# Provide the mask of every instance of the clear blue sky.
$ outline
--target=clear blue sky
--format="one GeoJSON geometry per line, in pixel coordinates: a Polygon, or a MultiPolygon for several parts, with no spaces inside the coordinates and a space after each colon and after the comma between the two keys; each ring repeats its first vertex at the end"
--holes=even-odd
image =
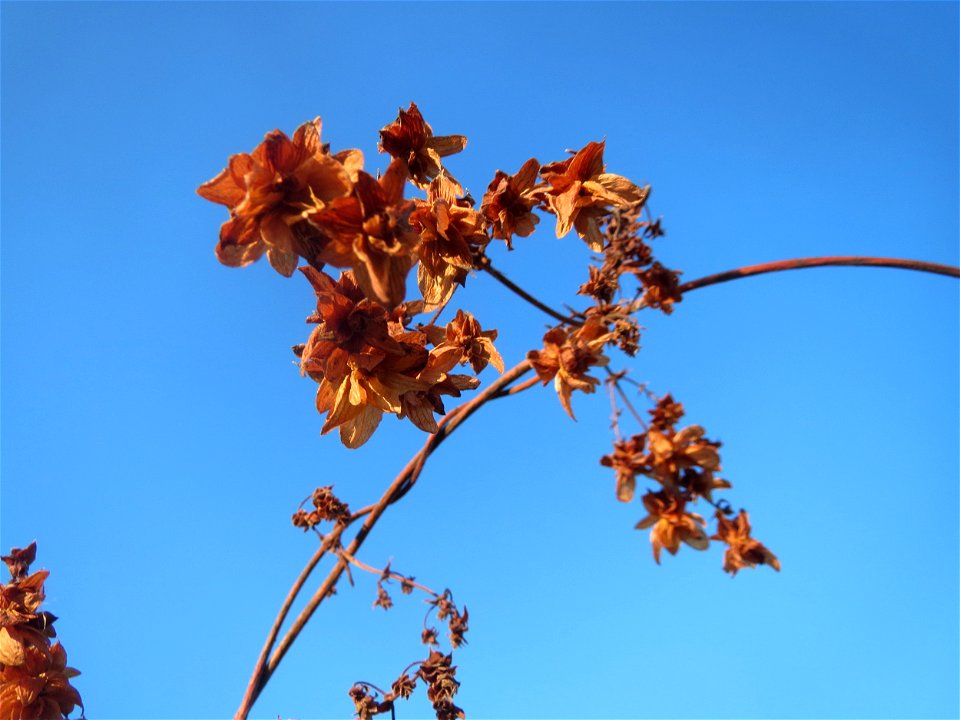
{"type": "MultiPolygon", "coordinates": [[[[513,172],[531,155],[546,163],[591,140],[606,139],[608,170],[654,185],[651,206],[669,233],[656,252],[688,279],[745,264],[809,255],[868,254],[958,263],[958,7],[957,3],[717,4],[71,4],[2,3],[2,549],[39,541],[39,565],[53,571],[46,592],[91,718],[223,718],[233,715],[273,614],[316,542],[290,526],[289,516],[316,485],[331,483],[355,507],[372,501],[423,439],[418,430],[388,418],[368,445],[352,453],[320,434],[311,381],[299,378],[289,348],[307,337],[314,294],[301,278],[283,279],[263,263],[241,270],[219,266],[212,252],[225,211],[194,194],[235,152],[250,151],[268,131],[323,116],[325,141],[366,152],[368,169],[386,166],[376,151],[377,131],[414,100],[438,133],[464,133],[470,144],[448,166],[478,198],[498,167],[513,172]]],[[[611,440],[607,398],[576,396],[577,424],[565,417],[551,388],[493,404],[434,455],[418,487],[377,527],[361,556],[452,591],[470,610],[469,645],[456,653],[461,704],[471,718],[935,718],[958,716],[958,283],[948,278],[890,270],[829,268],[745,280],[692,293],[671,317],[649,316],[633,375],[684,402],[690,417],[720,441],[731,503],[749,509],[757,536],[779,555],[784,569],[722,574],[720,548],[652,561],[647,533],[632,530],[643,508],[616,502],[612,473],[598,464],[611,440]]],[[[390,614],[372,609],[374,578],[360,577],[316,616],[257,705],[258,717],[350,717],[349,685],[356,679],[386,684],[420,656],[421,599],[398,596],[390,614]]],[[[553,304],[577,303],[588,253],[576,238],[557,241],[546,221],[540,233],[492,256],[509,275],[553,304]]],[[[458,303],[501,332],[498,346],[509,366],[538,344],[548,321],[485,277],[476,277],[458,303]]],[[[399,718],[428,717],[422,689],[399,718]]]]}

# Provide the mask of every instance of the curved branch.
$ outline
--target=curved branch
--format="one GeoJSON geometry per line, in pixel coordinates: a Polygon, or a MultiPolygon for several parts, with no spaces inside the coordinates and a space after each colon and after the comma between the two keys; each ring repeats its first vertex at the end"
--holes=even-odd
{"type": "MultiPolygon", "coordinates": [[[[366,537],[389,506],[400,499],[412,488],[420,474],[429,455],[461,424],[488,401],[499,396],[504,389],[531,370],[530,361],[524,360],[500,376],[480,394],[447,413],[440,422],[438,432],[430,436],[419,451],[397,476],[375,505],[354,514],[354,518],[363,514],[367,516],[365,521],[345,551],[348,557],[355,556],[366,537]]],[[[268,661],[252,677],[242,703],[235,716],[235,720],[245,720],[253,705],[282,659],[318,607],[330,593],[349,564],[347,559],[341,556],[274,650],[268,661]]]]}
{"type": "MultiPolygon", "coordinates": [[[[241,703],[241,711],[248,712],[254,701],[258,692],[256,689],[280,629],[287,616],[292,605],[304,584],[316,566],[331,547],[339,544],[339,539],[347,525],[337,525],[334,530],[326,535],[318,548],[303,569],[291,587],[269,631],[263,647],[257,661],[241,703]]],[[[353,516],[351,522],[357,517],[353,516]]]]}
{"type": "Polygon", "coordinates": [[[681,284],[679,289],[681,293],[733,280],[761,274],[790,270],[829,266],[851,266],[886,267],[932,273],[960,278],[960,268],[922,261],[905,259],[858,256],[828,256],[822,257],[801,258],[746,266],[704,277],[681,284]]]}

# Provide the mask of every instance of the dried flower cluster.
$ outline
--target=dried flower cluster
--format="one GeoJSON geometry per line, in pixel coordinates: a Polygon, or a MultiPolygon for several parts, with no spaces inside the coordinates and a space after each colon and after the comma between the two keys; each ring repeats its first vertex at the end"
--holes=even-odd
{"type": "MultiPolygon", "coordinates": [[[[438,720],[453,720],[466,717],[464,711],[452,702],[460,684],[455,678],[456,667],[452,665],[452,653],[444,654],[438,649],[437,628],[427,626],[431,613],[435,612],[439,621],[447,621],[451,646],[455,649],[466,643],[464,636],[468,629],[468,612],[465,606],[461,613],[448,589],[439,594],[416,583],[413,578],[392,572],[389,563],[379,574],[376,599],[373,606],[388,610],[394,605],[384,585],[394,580],[399,580],[403,594],[410,594],[415,586],[430,595],[421,638],[422,643],[430,646],[429,657],[410,664],[392,684],[390,692],[385,692],[370,683],[358,682],[351,687],[349,694],[354,703],[357,716],[362,720],[389,712],[394,713],[396,699],[408,699],[415,689],[417,680],[422,680],[427,685],[427,696],[432,704],[438,720]],[[408,672],[416,666],[418,670],[412,675],[408,672]]],[[[341,557],[353,565],[369,572],[379,571],[341,552],[341,557]]]]}
{"type": "Polygon", "coordinates": [[[332,492],[332,486],[324,486],[316,489],[309,499],[315,508],[309,512],[303,509],[304,501],[292,517],[293,526],[301,528],[305,531],[315,529],[318,524],[324,521],[329,521],[339,524],[346,524],[350,519],[351,515],[348,505],[339,500],[332,492]]]}
{"type": "Polygon", "coordinates": [[[632,276],[639,281],[642,292],[642,305],[659,309],[668,314],[672,313],[672,304],[683,300],[679,291],[678,272],[666,268],[655,260],[648,242],[664,235],[660,220],[643,219],[646,209],[645,200],[626,208],[607,213],[603,218],[604,243],[602,249],[603,264],[599,266],[589,265],[590,280],[580,287],[579,293],[591,296],[600,304],[611,303],[621,287],[623,275],[632,276]]]}
{"type": "MultiPolygon", "coordinates": [[[[229,208],[231,218],[222,226],[216,255],[224,264],[244,267],[266,254],[272,266],[283,275],[291,276],[299,261],[317,296],[317,311],[307,320],[317,324],[307,343],[296,347],[303,373],[318,381],[317,408],[326,418],[321,432],[339,428],[342,443],[356,449],[370,438],[385,412],[408,419],[425,432],[438,431],[434,413],[444,413],[441,397],[477,387],[477,378],[450,373],[456,365],[468,363],[476,374],[489,362],[502,372],[503,362],[492,343],[496,330],[482,331],[476,319],[461,310],[448,326],[409,326],[416,315],[444,307],[473,270],[480,269],[490,240],[529,236],[538,222],[535,209],[555,215],[558,238],[573,229],[597,252],[608,242],[600,230],[610,212],[642,208],[650,191],[604,169],[604,143],[591,142],[567,159],[542,166],[531,157],[514,176],[497,170],[478,209],[441,161],[466,147],[466,138],[459,135],[436,136],[414,103],[380,132],[380,150],[392,158],[385,172],[377,179],[363,170],[364,155],[357,149],[333,153],[321,139],[321,119],[303,124],[290,138],[276,129],[250,154],[233,155],[224,171],[198,189],[200,196],[229,208]],[[415,266],[420,299],[407,300],[407,276],[415,266]],[[407,181],[427,196],[410,200],[403,195],[407,181]],[[337,280],[322,271],[327,264],[344,270],[337,280]]],[[[586,367],[604,362],[598,348],[608,341],[636,348],[638,333],[623,314],[612,311],[594,314],[588,328],[552,334],[543,355],[541,379],[553,379],[565,409],[572,415],[568,396],[573,389],[591,391],[597,383],[583,373],[586,367]]],[[[619,244],[613,252],[627,252],[619,244]]]]}
{"type": "Polygon", "coordinates": [[[615,442],[613,452],[601,459],[601,463],[616,472],[616,495],[621,502],[633,500],[638,474],[659,483],[660,489],[647,491],[641,499],[648,515],[636,525],[637,529],[651,528],[650,538],[655,559],[659,563],[662,549],[675,555],[682,543],[698,550],[707,549],[711,538],[728,544],[723,569],[733,575],[740,569],[766,563],[778,571],[781,565],[775,556],[751,536],[748,515],[742,510],[734,521],[727,518],[733,513],[728,506],[713,501],[713,491],[730,488],[732,484],[716,475],[720,470],[719,443],[706,439],[704,429],[696,424],[676,430],[676,425],[684,414],[683,407],[668,394],[659,400],[650,412],[651,420],[645,432],[615,442]],[[701,499],[714,506],[718,527],[716,534],[708,537],[704,518],[686,508],[701,499]]]}
{"type": "Polygon", "coordinates": [[[50,643],[57,636],[54,628],[55,616],[39,609],[44,599],[43,585],[50,572],[42,570],[29,574],[29,568],[36,558],[36,542],[25,548],[13,548],[10,555],[2,557],[11,575],[9,584],[0,584],[0,720],[58,720],[66,717],[78,707],[83,708],[80,694],[69,682],[80,672],[67,666],[66,652],[60,642],[50,643]]]}
{"type": "Polygon", "coordinates": [[[411,675],[405,670],[398,679],[393,682],[390,692],[385,693],[369,683],[357,683],[350,689],[349,694],[354,703],[357,717],[363,720],[395,710],[395,701],[399,698],[408,699],[415,689],[417,680],[422,680],[427,687],[427,698],[432,704],[437,720],[454,720],[466,718],[465,712],[452,701],[461,684],[455,679],[456,667],[452,665],[452,654],[446,654],[431,648],[428,658],[413,665],[419,665],[417,672],[411,675]]]}

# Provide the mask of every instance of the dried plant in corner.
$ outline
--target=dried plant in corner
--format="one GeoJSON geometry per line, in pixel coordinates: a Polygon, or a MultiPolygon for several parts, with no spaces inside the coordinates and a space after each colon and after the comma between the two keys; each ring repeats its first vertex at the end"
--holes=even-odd
{"type": "Polygon", "coordinates": [[[59,642],[50,643],[57,635],[54,624],[58,617],[40,608],[44,598],[44,583],[50,573],[45,570],[28,572],[36,557],[36,542],[24,548],[13,548],[8,556],[2,556],[11,577],[9,583],[0,585],[0,720],[58,720],[66,717],[79,706],[83,718],[83,703],[77,691],[69,681],[81,673],[67,665],[67,653],[59,642]]]}
{"type": "Polygon", "coordinates": [[[664,235],[661,221],[648,211],[650,190],[606,169],[603,142],[591,142],[563,159],[543,164],[531,157],[512,175],[497,169],[478,207],[444,165],[444,159],[465,149],[468,140],[460,135],[436,135],[414,103],[380,131],[380,150],[391,158],[384,173],[376,177],[364,171],[364,155],[354,148],[335,152],[321,140],[321,119],[306,122],[290,137],[275,129],[252,152],[231,156],[225,169],[198,189],[199,195],[229,209],[215,252],[223,264],[245,266],[265,255],[280,275],[293,276],[298,263],[316,298],[309,337],[294,347],[302,373],[317,383],[316,402],[324,434],[338,429],[342,444],[355,449],[369,442],[386,413],[409,421],[428,435],[424,443],[375,503],[354,511],[327,487],[317,488],[292,517],[295,526],[314,533],[320,543],[287,596],[269,632],[235,717],[245,719],[296,637],[351,566],[378,574],[376,606],[388,610],[393,603],[385,585],[397,581],[404,593],[419,589],[427,594],[438,621],[447,621],[451,653],[439,650],[436,630],[425,622],[421,637],[430,654],[406,667],[387,692],[363,680],[348,690],[359,718],[395,712],[395,700],[409,697],[421,680],[439,720],[466,716],[452,701],[458,687],[451,652],[463,643],[469,613],[455,605],[449,591],[437,593],[386,567],[380,571],[358,560],[357,552],[382,515],[415,485],[432,451],[484,404],[552,383],[564,411],[573,418],[573,393],[593,393],[605,383],[613,406],[614,449],[600,461],[615,472],[615,495],[621,503],[634,500],[638,477],[654,484],[640,498],[646,514],[635,527],[649,530],[654,558],[677,553],[682,545],[705,551],[714,540],[725,546],[723,569],[730,574],[762,564],[780,570],[777,556],[752,536],[749,515],[714,494],[732,487],[721,475],[719,447],[699,424],[679,425],[685,410],[670,394],[656,395],[643,386],[631,400],[628,368],[614,369],[613,349],[632,359],[640,349],[639,312],[655,310],[668,314],[693,290],[755,274],[829,265],[887,266],[960,277],[960,269],[912,260],[863,257],[804,258],[741,268],[687,282],[655,259],[651,243],[664,235]],[[495,240],[509,248],[535,231],[542,215],[553,216],[557,238],[574,231],[596,256],[578,293],[588,301],[580,311],[562,313],[533,296],[493,265],[486,251],[495,240]],[[498,334],[462,308],[443,324],[439,320],[471,273],[486,274],[557,322],[522,360],[508,370],[494,344],[498,334]],[[319,562],[329,555],[333,566],[281,637],[291,606],[319,562]],[[479,375],[488,364],[501,374],[483,388],[479,375]],[[474,390],[478,393],[448,411],[444,401],[474,390]],[[620,427],[625,416],[638,427],[627,437],[620,427]],[[701,502],[713,509],[709,520],[692,509],[701,502]],[[649,405],[646,416],[633,404],[636,397],[649,405]],[[407,296],[412,274],[419,294],[407,296]],[[408,199],[407,187],[425,195],[408,199]]]}

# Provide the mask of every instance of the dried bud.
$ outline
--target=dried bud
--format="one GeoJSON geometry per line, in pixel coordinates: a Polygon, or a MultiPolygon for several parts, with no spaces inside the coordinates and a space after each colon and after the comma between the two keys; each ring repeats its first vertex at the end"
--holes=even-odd
{"type": "Polygon", "coordinates": [[[378,594],[377,598],[373,604],[373,607],[380,607],[388,611],[393,605],[392,599],[381,583],[378,583],[378,594]]]}
{"type": "Polygon", "coordinates": [[[36,555],[36,542],[34,541],[25,548],[15,548],[11,549],[10,555],[0,557],[7,566],[11,576],[11,580],[15,581],[25,577],[29,570],[29,566],[35,561],[36,555]]]}
{"type": "Polygon", "coordinates": [[[426,628],[421,632],[421,643],[428,645],[438,645],[438,630],[434,627],[426,628]]]}
{"type": "Polygon", "coordinates": [[[412,694],[416,685],[416,679],[404,673],[391,686],[393,696],[408,699],[412,694]]]}
{"type": "Polygon", "coordinates": [[[725,553],[723,569],[734,577],[741,568],[752,568],[760,564],[768,564],[778,572],[782,566],[776,556],[762,544],[751,537],[751,529],[748,513],[742,509],[735,519],[728,519],[722,511],[718,510],[715,515],[718,524],[717,533],[711,538],[724,542],[729,546],[725,553]]]}

